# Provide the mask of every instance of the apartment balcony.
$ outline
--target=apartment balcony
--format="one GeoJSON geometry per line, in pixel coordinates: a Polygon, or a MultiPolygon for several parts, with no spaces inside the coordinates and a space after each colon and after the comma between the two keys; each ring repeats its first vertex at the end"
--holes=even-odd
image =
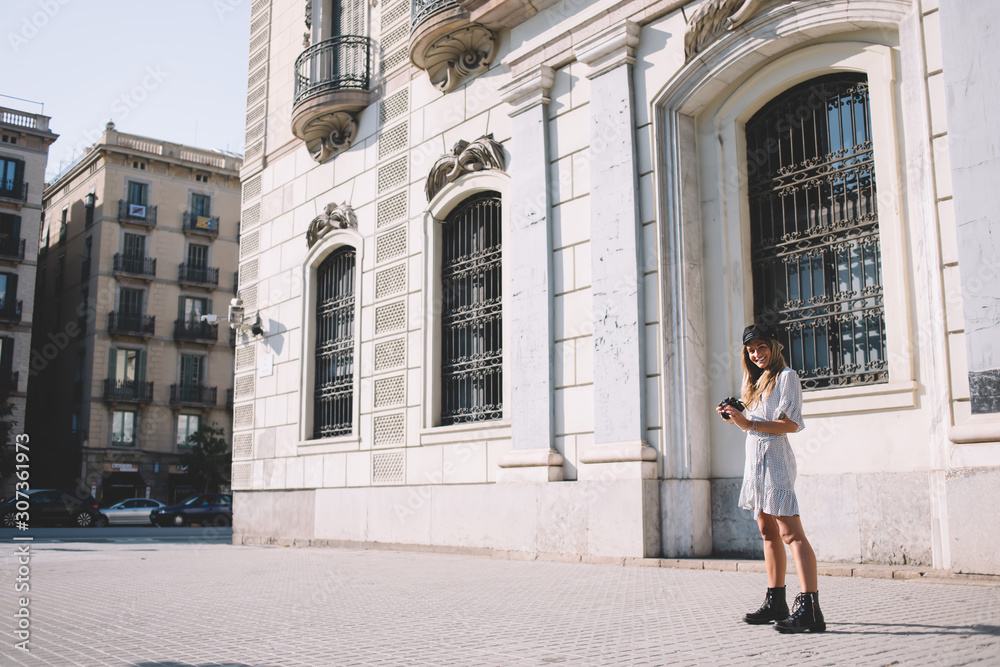
{"type": "Polygon", "coordinates": [[[7,300],[0,307],[0,323],[13,324],[17,324],[21,322],[22,318],[22,301],[17,301],[7,300]]]}
{"type": "Polygon", "coordinates": [[[219,236],[219,218],[216,216],[204,216],[198,215],[190,211],[185,211],[183,215],[183,232],[186,234],[194,234],[214,238],[219,236]]]}
{"type": "Polygon", "coordinates": [[[304,141],[313,158],[320,163],[349,147],[358,133],[354,114],[368,106],[372,87],[372,68],[374,41],[367,36],[339,35],[314,44],[301,53],[295,63],[294,98],[291,121],[293,134],[304,141]]]}
{"type": "Polygon", "coordinates": [[[130,277],[138,278],[143,280],[150,281],[154,279],[156,274],[156,258],[137,257],[116,253],[113,258],[113,274],[117,276],[130,277]]]}
{"type": "Polygon", "coordinates": [[[154,382],[119,381],[112,379],[104,379],[104,385],[103,400],[106,402],[147,404],[152,402],[154,382]]]}
{"type": "Polygon", "coordinates": [[[199,267],[181,263],[179,266],[179,277],[178,279],[181,284],[205,287],[218,287],[219,279],[219,269],[211,267],[199,267]]]}
{"type": "Polygon", "coordinates": [[[209,387],[199,384],[192,385],[174,384],[170,386],[170,396],[169,401],[172,406],[181,407],[208,407],[215,406],[217,402],[217,387],[209,387]]]}
{"type": "Polygon", "coordinates": [[[156,224],[157,212],[157,207],[133,204],[130,203],[126,200],[119,200],[118,217],[120,222],[148,227],[154,227],[156,224]]]}
{"type": "Polygon", "coordinates": [[[10,237],[0,240],[0,261],[20,262],[24,261],[26,243],[25,239],[14,237],[10,237]]]}
{"type": "Polygon", "coordinates": [[[443,92],[449,92],[470,75],[475,76],[487,70],[496,54],[496,35],[493,30],[472,20],[468,11],[456,0],[411,0],[411,28],[408,49],[410,61],[417,67],[426,71],[432,84],[443,92]]]}
{"type": "Polygon", "coordinates": [[[108,323],[108,333],[112,335],[148,338],[153,336],[155,324],[155,316],[141,315],[113,311],[109,312],[108,323]]]}
{"type": "Polygon", "coordinates": [[[23,203],[27,201],[28,185],[27,181],[19,184],[15,183],[11,184],[10,187],[6,187],[6,184],[0,183],[0,199],[12,201],[18,203],[23,203]]]}
{"type": "Polygon", "coordinates": [[[174,327],[174,339],[178,342],[191,342],[211,345],[216,343],[218,339],[218,324],[199,321],[195,322],[183,320],[175,320],[174,327]]]}

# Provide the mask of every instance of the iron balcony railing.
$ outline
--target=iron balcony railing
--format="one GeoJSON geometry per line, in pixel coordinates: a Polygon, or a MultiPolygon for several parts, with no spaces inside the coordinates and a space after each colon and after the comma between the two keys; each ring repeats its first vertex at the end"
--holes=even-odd
{"type": "Polygon", "coordinates": [[[365,36],[347,35],[339,35],[314,44],[300,54],[295,63],[295,85],[294,106],[316,95],[345,89],[362,90],[366,91],[370,89],[373,40],[365,36]]]}
{"type": "Polygon", "coordinates": [[[179,282],[206,285],[218,286],[219,280],[219,268],[192,266],[182,262],[179,266],[179,282]]]}
{"type": "Polygon", "coordinates": [[[5,259],[12,259],[20,261],[24,259],[26,242],[25,240],[17,237],[8,237],[0,241],[0,258],[5,259]]]}
{"type": "Polygon", "coordinates": [[[125,221],[153,226],[156,224],[157,212],[157,207],[153,206],[132,204],[126,200],[119,200],[119,211],[118,216],[120,221],[125,221]]]}
{"type": "Polygon", "coordinates": [[[205,216],[199,215],[191,211],[185,211],[183,215],[183,230],[187,233],[194,233],[214,237],[219,236],[219,218],[216,216],[205,216]]]}
{"type": "Polygon", "coordinates": [[[177,405],[215,406],[217,402],[217,387],[210,387],[200,384],[187,385],[181,384],[174,384],[170,386],[170,404],[177,405]]]}
{"type": "Polygon", "coordinates": [[[152,402],[154,382],[138,382],[130,380],[117,380],[108,378],[104,380],[104,390],[103,395],[104,401],[113,402],[125,402],[148,403],[152,402]]]}
{"type": "Polygon", "coordinates": [[[454,0],[411,0],[411,32],[420,24],[434,14],[447,9],[458,8],[459,4],[454,0]]]}
{"type": "Polygon", "coordinates": [[[108,333],[147,337],[154,335],[155,320],[155,316],[127,313],[121,313],[113,311],[109,312],[108,323],[108,333]]]}
{"type": "Polygon", "coordinates": [[[28,187],[28,182],[24,182],[20,184],[13,183],[9,185],[0,183],[0,198],[19,200],[23,201],[27,199],[28,187]]]}
{"type": "Polygon", "coordinates": [[[139,256],[133,256],[117,253],[113,256],[113,272],[117,273],[143,277],[153,278],[156,274],[156,259],[139,256]]]}
{"type": "Polygon", "coordinates": [[[7,323],[19,323],[22,318],[22,301],[4,300],[0,306],[0,321],[7,323]]]}
{"type": "Polygon", "coordinates": [[[218,340],[218,324],[199,321],[189,321],[181,319],[182,320],[175,320],[174,327],[174,338],[178,341],[208,342],[213,343],[218,340]]]}

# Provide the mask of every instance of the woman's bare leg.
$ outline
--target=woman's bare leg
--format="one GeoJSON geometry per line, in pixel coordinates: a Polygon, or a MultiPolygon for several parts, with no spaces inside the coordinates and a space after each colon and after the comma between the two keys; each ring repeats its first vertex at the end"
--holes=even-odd
{"type": "Polygon", "coordinates": [[[813,550],[804,533],[799,516],[772,517],[778,526],[783,543],[789,545],[797,570],[802,593],[818,592],[818,582],[816,558],[813,550]]]}
{"type": "Polygon", "coordinates": [[[763,539],[763,548],[769,588],[779,588],[785,586],[786,561],[785,546],[780,526],[775,517],[768,514],[762,513],[757,516],[757,523],[763,539]]]}

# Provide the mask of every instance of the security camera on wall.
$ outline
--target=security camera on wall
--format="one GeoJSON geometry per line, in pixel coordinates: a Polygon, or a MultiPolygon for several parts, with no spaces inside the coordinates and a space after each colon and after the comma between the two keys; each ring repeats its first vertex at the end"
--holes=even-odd
{"type": "Polygon", "coordinates": [[[248,331],[255,336],[262,336],[264,332],[261,323],[259,314],[250,319],[245,315],[245,310],[241,298],[237,297],[231,300],[229,308],[229,315],[228,320],[231,328],[235,330],[243,332],[248,331]]]}

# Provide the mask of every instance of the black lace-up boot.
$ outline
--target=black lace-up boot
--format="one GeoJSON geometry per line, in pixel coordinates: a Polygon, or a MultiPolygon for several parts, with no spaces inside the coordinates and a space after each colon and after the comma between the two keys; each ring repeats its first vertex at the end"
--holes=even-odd
{"type": "Polygon", "coordinates": [[[751,624],[764,624],[788,618],[789,612],[786,600],[786,591],[785,587],[777,587],[775,588],[768,588],[765,600],[762,606],[755,612],[747,613],[743,618],[744,622],[751,624]]]}
{"type": "Polygon", "coordinates": [[[800,593],[794,601],[792,614],[788,618],[775,622],[775,629],[780,632],[785,633],[818,632],[825,632],[826,628],[825,621],[819,606],[818,597],[818,591],[809,593],[800,593]]]}

